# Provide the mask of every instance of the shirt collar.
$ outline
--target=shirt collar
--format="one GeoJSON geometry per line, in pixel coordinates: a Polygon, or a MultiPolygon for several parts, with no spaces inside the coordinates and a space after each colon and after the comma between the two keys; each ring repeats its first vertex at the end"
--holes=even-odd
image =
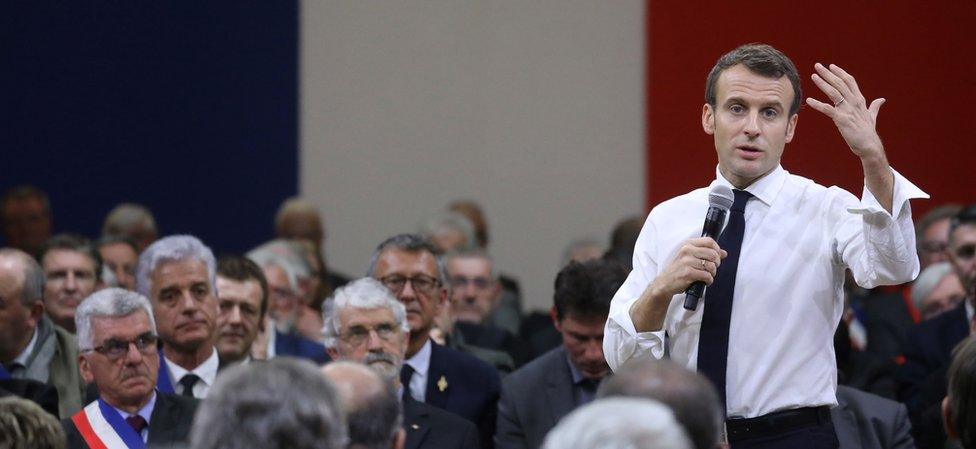
{"type": "Polygon", "coordinates": [[[431,346],[432,344],[429,338],[420,350],[412,357],[406,360],[406,363],[414,369],[416,373],[425,377],[429,369],[430,360],[432,351],[431,346]]]}
{"type": "MultiPolygon", "coordinates": [[[[780,191],[789,173],[778,164],[772,171],[761,177],[745,188],[745,190],[768,206],[771,206],[777,195],[780,191]]],[[[718,184],[725,185],[733,189],[737,189],[721,174],[719,167],[716,165],[716,178],[710,186],[710,188],[718,184]]]]}
{"type": "Polygon", "coordinates": [[[203,363],[193,370],[189,371],[173,362],[164,356],[165,361],[173,375],[172,378],[176,383],[187,374],[192,373],[197,375],[205,385],[212,386],[215,380],[219,366],[219,356],[215,347],[212,353],[203,363]]]}
{"type": "Polygon", "coordinates": [[[569,353],[564,351],[564,356],[571,373],[572,381],[574,385],[578,385],[585,380],[585,378],[578,368],[575,365],[570,358],[569,353]]]}
{"type": "Polygon", "coordinates": [[[972,300],[964,301],[967,320],[972,323],[973,318],[976,313],[976,307],[975,309],[972,300]]]}
{"type": "Polygon", "coordinates": [[[146,423],[150,423],[150,418],[152,414],[156,400],[157,396],[155,390],[154,390],[150,399],[136,414],[133,414],[112,406],[115,410],[119,412],[123,419],[133,416],[138,415],[142,417],[146,422],[146,423]]]}
{"type": "Polygon", "coordinates": [[[33,335],[29,343],[22,353],[15,358],[13,362],[21,365],[25,367],[27,366],[27,362],[33,350],[36,345],[38,338],[38,330],[35,328],[33,331],[33,335]]]}

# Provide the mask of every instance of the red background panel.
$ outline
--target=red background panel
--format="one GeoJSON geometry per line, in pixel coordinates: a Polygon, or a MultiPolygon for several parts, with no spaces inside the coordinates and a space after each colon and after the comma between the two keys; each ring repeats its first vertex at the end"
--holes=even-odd
{"type": "MultiPolygon", "coordinates": [[[[882,96],[888,99],[879,114],[878,127],[891,165],[931,195],[933,200],[912,203],[916,217],[934,206],[948,202],[972,203],[976,178],[976,126],[974,122],[976,90],[976,1],[918,3],[914,2],[679,2],[647,1],[647,174],[647,207],[706,184],[713,178],[716,159],[713,142],[701,129],[700,120],[706,75],[719,56],[743,43],[767,42],[789,55],[800,71],[804,96],[826,99],[810,79],[815,62],[839,64],[855,77],[868,101],[882,96]]],[[[863,185],[860,161],[851,153],[830,119],[805,105],[801,108],[794,141],[786,147],[782,163],[789,172],[814,179],[824,185],[839,185],[859,196],[863,185]]]]}

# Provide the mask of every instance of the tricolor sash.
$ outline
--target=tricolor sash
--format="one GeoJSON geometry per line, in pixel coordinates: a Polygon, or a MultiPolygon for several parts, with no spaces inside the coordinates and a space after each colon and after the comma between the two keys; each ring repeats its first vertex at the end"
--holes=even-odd
{"type": "Polygon", "coordinates": [[[162,346],[158,348],[159,360],[159,367],[157,381],[157,390],[166,393],[175,394],[175,390],[171,380],[166,360],[164,357],[162,346]]]}
{"type": "Polygon", "coordinates": [[[106,403],[102,399],[98,399],[70,418],[90,449],[145,449],[146,445],[139,434],[123,419],[119,412],[106,403]]]}

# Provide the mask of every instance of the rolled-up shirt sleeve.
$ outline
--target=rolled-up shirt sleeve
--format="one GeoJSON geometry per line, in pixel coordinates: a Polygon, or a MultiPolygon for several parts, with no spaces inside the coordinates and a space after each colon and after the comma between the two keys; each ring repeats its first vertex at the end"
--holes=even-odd
{"type": "Polygon", "coordinates": [[[880,285],[891,285],[909,282],[918,275],[919,267],[910,203],[911,199],[928,198],[928,195],[892,168],[894,179],[891,214],[885,209],[867,187],[864,187],[860,202],[853,202],[846,210],[853,218],[843,221],[838,229],[837,236],[839,255],[851,270],[857,283],[862,287],[871,288],[880,285]]]}

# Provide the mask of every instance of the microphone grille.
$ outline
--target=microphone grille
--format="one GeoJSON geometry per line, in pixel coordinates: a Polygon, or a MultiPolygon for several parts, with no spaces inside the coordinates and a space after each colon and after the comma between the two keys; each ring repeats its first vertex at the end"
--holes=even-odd
{"type": "Polygon", "coordinates": [[[730,209],[734,201],[734,196],[731,188],[724,185],[717,185],[712,188],[709,194],[709,206],[720,208],[726,210],[730,209]]]}

